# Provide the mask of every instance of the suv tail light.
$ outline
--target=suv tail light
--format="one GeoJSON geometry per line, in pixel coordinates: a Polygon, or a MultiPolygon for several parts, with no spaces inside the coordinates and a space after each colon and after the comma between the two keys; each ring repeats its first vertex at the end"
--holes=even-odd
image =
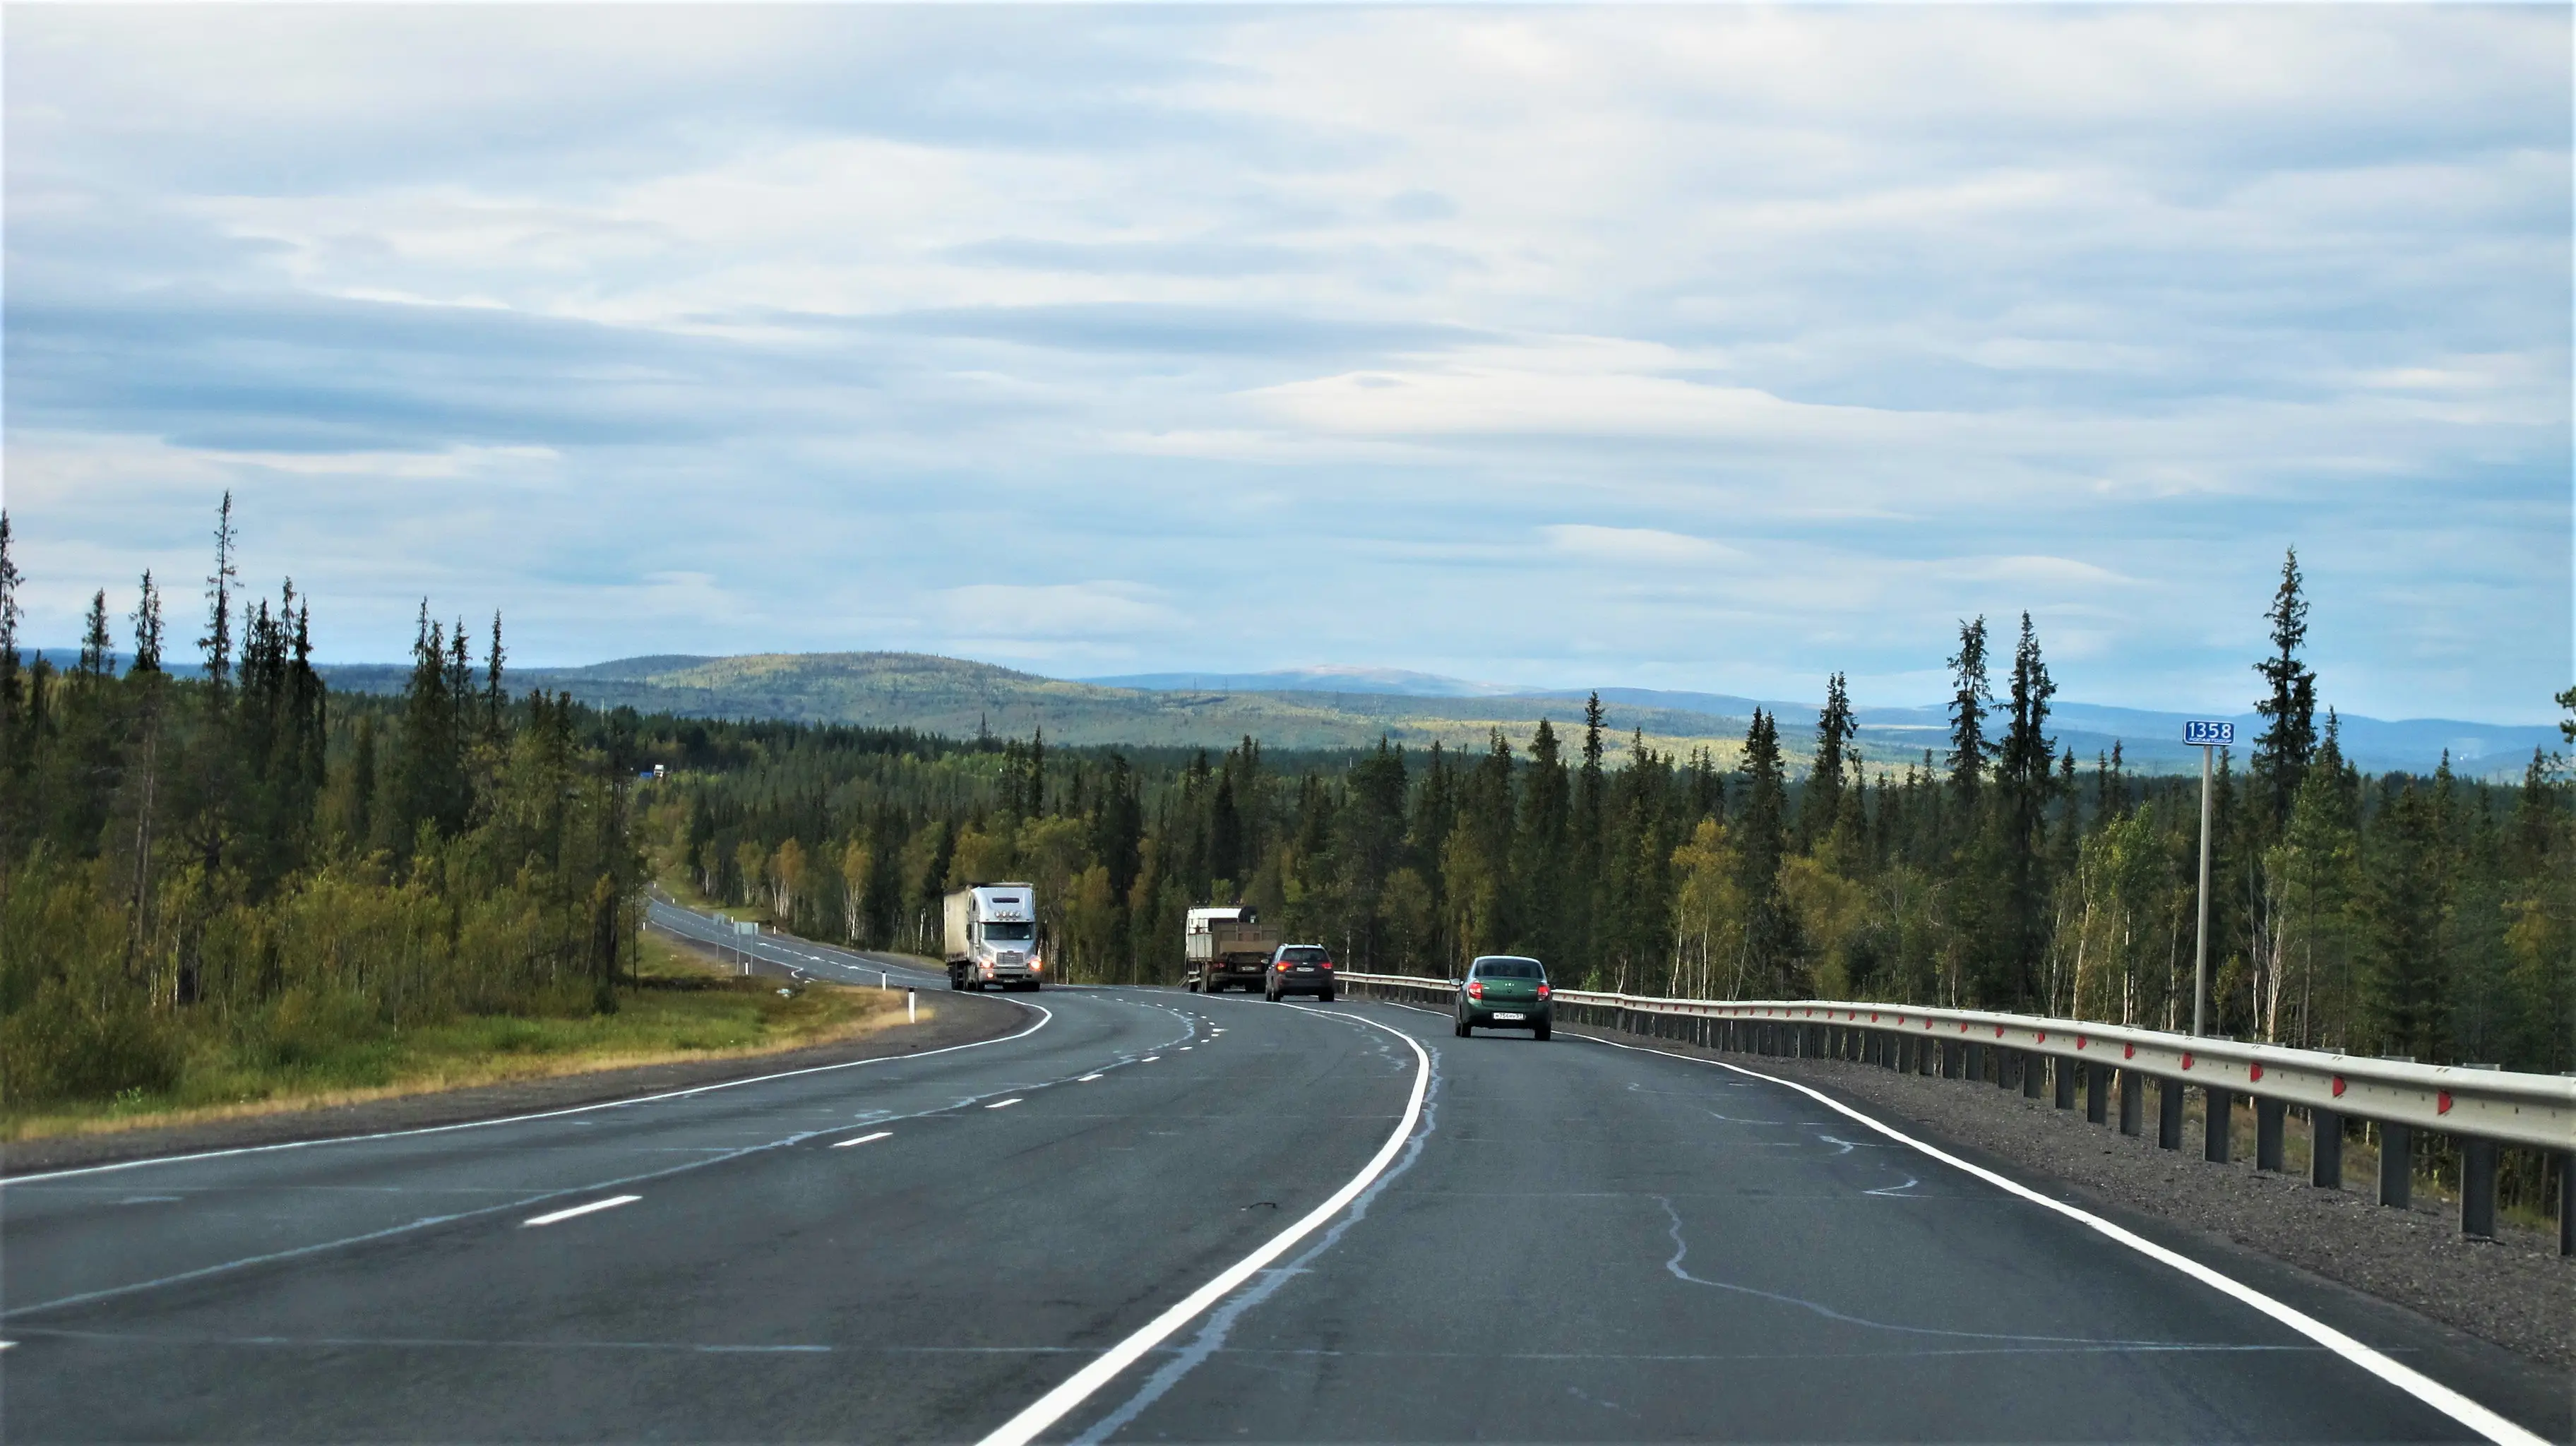
{"type": "Polygon", "coordinates": [[[1328,960],[1318,961],[1318,967],[1325,970],[1330,970],[1333,966],[1332,961],[1328,960]]]}
{"type": "Polygon", "coordinates": [[[1277,963],[1275,967],[1278,972],[1290,972],[1292,966],[1290,962],[1284,960],[1277,963]]]}

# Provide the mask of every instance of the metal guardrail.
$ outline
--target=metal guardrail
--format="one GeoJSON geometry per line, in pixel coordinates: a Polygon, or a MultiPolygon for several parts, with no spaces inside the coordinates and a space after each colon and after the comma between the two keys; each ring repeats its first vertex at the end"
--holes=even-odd
{"type": "MultiPolygon", "coordinates": [[[[2094,1023],[2004,1013],[1839,1001],[1711,1001],[1558,989],[1553,1003],[1576,1022],[1713,1048],[1778,1056],[1833,1058],[1905,1071],[1979,1080],[2041,1098],[2054,1061],[2054,1104],[2072,1109],[2080,1089],[2091,1121],[2106,1124],[2115,1082],[2121,1130],[2142,1133],[2146,1086],[2156,1085],[2159,1145],[2180,1149],[2186,1088],[2205,1091],[2204,1155],[2214,1162],[2231,1158],[2234,1103],[2240,1095],[2254,1104],[2258,1169],[2281,1170],[2286,1111],[2298,1105],[2312,1121],[2311,1176],[2315,1184],[2341,1187],[2344,1120],[2375,1122],[2381,1135],[2379,1198],[2387,1206],[2408,1204],[2415,1132],[2446,1133],[2461,1142],[2461,1226],[2468,1235],[2494,1235],[2496,1151],[2500,1145],[2554,1152],[2559,1175],[2561,1252],[2576,1255],[2576,1078],[2371,1058],[2094,1023]]],[[[1454,999],[1456,980],[1344,972],[1339,981],[1364,992],[1454,999]]]]}

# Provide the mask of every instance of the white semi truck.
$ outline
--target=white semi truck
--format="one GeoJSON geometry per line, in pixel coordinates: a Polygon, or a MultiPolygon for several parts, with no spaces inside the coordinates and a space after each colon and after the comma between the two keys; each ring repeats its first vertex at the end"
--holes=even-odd
{"type": "Polygon", "coordinates": [[[1041,988],[1044,966],[1032,885],[1021,881],[971,885],[945,897],[945,951],[951,989],[981,990],[996,987],[1033,990],[1041,988]]]}

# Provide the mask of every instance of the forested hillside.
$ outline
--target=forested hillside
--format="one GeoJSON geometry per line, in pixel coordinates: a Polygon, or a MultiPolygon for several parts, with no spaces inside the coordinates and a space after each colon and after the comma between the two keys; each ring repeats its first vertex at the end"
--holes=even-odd
{"type": "MultiPolygon", "coordinates": [[[[1592,722],[1563,738],[1547,722],[1466,753],[1391,745],[1334,753],[1049,748],[1042,738],[961,743],[906,733],[686,724],[680,781],[647,809],[647,847],[711,896],[766,907],[801,930],[867,945],[933,950],[939,892],[968,880],[1035,880],[1059,955],[1079,979],[1177,980],[1182,910],[1194,903],[1244,901],[1367,968],[1445,974],[1478,951],[1535,952],[1565,980],[1658,993],[1968,1003],[2168,1027],[2189,1026],[2199,781],[2128,775],[2114,756],[2083,763],[2051,737],[2048,668],[2026,617],[1996,671],[1983,619],[1962,625],[1947,747],[1887,775],[1855,766],[1849,705],[1838,678],[1815,724],[1814,767],[1793,780],[1771,715],[1756,714],[1729,768],[1707,751],[1679,758],[1592,722]]],[[[2270,615],[2275,649],[2249,678],[2267,729],[2217,774],[2213,910],[2214,1031],[2309,1045],[2556,1070],[2576,1067],[2576,941],[2569,783],[2556,759],[2535,755],[2518,786],[2355,770],[2302,657],[2307,603],[2292,559],[2270,615]]]]}

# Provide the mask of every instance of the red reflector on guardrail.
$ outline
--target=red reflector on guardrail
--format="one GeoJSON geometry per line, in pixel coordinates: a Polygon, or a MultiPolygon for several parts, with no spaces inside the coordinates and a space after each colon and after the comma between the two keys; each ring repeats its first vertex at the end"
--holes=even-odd
{"type": "Polygon", "coordinates": [[[2437,1093],[2437,1113],[2446,1114],[2451,1110],[2453,1103],[2452,1095],[2447,1091],[2442,1091],[2437,1093]]]}

